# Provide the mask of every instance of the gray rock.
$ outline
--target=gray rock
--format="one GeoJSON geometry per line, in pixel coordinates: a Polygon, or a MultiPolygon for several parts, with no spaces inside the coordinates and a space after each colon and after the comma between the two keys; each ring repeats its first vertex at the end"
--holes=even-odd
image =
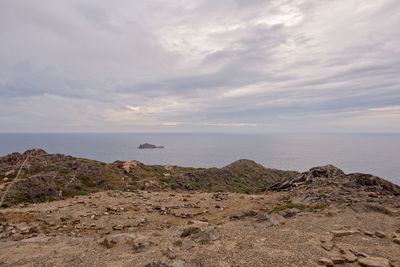
{"type": "Polygon", "coordinates": [[[187,238],[183,240],[181,248],[184,250],[188,250],[194,247],[195,246],[195,242],[191,239],[189,238],[187,238]]]}
{"type": "Polygon", "coordinates": [[[145,242],[141,242],[133,245],[133,249],[135,253],[139,253],[144,251],[146,250],[153,245],[153,242],[149,241],[143,241],[145,242]]]}
{"type": "Polygon", "coordinates": [[[278,217],[272,214],[261,214],[258,218],[254,224],[257,227],[268,227],[278,225],[281,223],[278,217]]]}
{"type": "Polygon", "coordinates": [[[200,232],[200,228],[198,227],[196,227],[192,226],[194,227],[189,227],[183,230],[182,234],[179,236],[184,237],[185,237],[189,236],[193,234],[199,233],[200,232]]]}

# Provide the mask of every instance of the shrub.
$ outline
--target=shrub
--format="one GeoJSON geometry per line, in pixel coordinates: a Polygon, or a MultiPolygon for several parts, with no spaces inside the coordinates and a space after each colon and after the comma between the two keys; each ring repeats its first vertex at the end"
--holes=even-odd
{"type": "Polygon", "coordinates": [[[180,187],[179,186],[178,184],[171,184],[170,187],[171,189],[175,190],[180,187]]]}
{"type": "Polygon", "coordinates": [[[71,171],[69,169],[63,168],[65,169],[61,169],[59,172],[59,174],[67,174],[71,171]]]}
{"type": "Polygon", "coordinates": [[[85,185],[88,187],[92,187],[96,186],[96,182],[95,184],[88,176],[78,176],[77,178],[85,185]]]}

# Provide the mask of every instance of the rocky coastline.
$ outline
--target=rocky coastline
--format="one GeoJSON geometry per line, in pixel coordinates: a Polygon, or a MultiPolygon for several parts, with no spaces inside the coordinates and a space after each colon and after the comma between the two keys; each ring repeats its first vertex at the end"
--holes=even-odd
{"type": "Polygon", "coordinates": [[[32,149],[22,153],[13,153],[0,158],[0,266],[234,266],[400,266],[400,187],[374,175],[357,173],[347,174],[332,165],[316,167],[302,173],[265,168],[251,160],[239,160],[223,168],[193,168],[165,165],[146,165],[136,161],[118,161],[107,163],[58,154],[49,154],[40,149],[32,149]]]}

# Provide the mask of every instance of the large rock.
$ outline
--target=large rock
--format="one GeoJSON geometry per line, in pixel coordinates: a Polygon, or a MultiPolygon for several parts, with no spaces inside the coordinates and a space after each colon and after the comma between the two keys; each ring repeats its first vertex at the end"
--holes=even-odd
{"type": "Polygon", "coordinates": [[[126,173],[130,173],[130,172],[132,168],[136,168],[140,163],[136,161],[127,161],[123,163],[122,168],[126,173]]]}
{"type": "MultiPolygon", "coordinates": [[[[312,168],[308,171],[300,174],[292,178],[281,180],[266,189],[277,191],[289,191],[293,189],[314,189],[317,187],[326,187],[330,188],[334,186],[346,193],[353,192],[357,192],[361,191],[374,193],[374,195],[393,195],[397,196],[400,195],[400,186],[394,184],[379,177],[368,174],[357,173],[349,174],[345,174],[343,171],[332,165],[328,165],[324,166],[312,168]]],[[[324,193],[319,196],[314,196],[315,200],[321,197],[327,197],[325,193],[324,193]]],[[[336,194],[339,193],[331,190],[329,194],[336,194]]]]}

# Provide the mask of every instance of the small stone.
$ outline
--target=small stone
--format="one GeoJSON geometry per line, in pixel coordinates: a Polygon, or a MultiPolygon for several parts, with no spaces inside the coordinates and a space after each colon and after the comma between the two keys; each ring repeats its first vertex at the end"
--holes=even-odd
{"type": "Polygon", "coordinates": [[[394,237],[393,242],[400,245],[400,238],[398,237],[399,238],[395,238],[394,237]]]}
{"type": "Polygon", "coordinates": [[[123,226],[121,225],[115,225],[111,228],[114,230],[123,230],[123,226]]]}
{"type": "Polygon", "coordinates": [[[119,234],[111,235],[105,238],[102,243],[107,247],[109,248],[119,245],[127,243],[134,243],[134,240],[138,237],[134,234],[133,234],[121,233],[123,234],[119,234]]]}
{"type": "Polygon", "coordinates": [[[14,241],[18,241],[23,239],[23,235],[19,233],[16,233],[12,235],[12,240],[14,241]]]}
{"type": "Polygon", "coordinates": [[[332,260],[327,258],[322,258],[318,259],[317,263],[324,266],[334,266],[334,264],[332,260]]]}
{"type": "Polygon", "coordinates": [[[146,250],[151,246],[153,245],[153,242],[149,241],[144,241],[146,242],[142,242],[135,244],[134,243],[133,249],[135,253],[138,253],[146,250]]]}
{"type": "Polygon", "coordinates": [[[344,259],[346,258],[340,257],[332,257],[332,262],[335,264],[344,264],[346,260],[344,259]]]}
{"type": "Polygon", "coordinates": [[[188,238],[187,238],[183,240],[181,248],[185,250],[188,250],[194,247],[195,245],[194,241],[188,238]]]}
{"type": "Polygon", "coordinates": [[[376,236],[380,238],[382,238],[386,237],[385,233],[384,233],[380,231],[376,231],[375,233],[375,237],[376,236]]]}
{"type": "Polygon", "coordinates": [[[372,267],[390,267],[390,263],[388,259],[380,257],[367,257],[365,258],[359,258],[358,261],[361,266],[372,267]]]}
{"type": "Polygon", "coordinates": [[[345,260],[351,263],[355,262],[356,260],[357,262],[357,257],[352,253],[346,253],[344,256],[345,260]]]}
{"type": "Polygon", "coordinates": [[[365,231],[364,234],[368,236],[371,236],[372,238],[373,234],[374,233],[367,231],[365,231]]]}
{"type": "MultiPolygon", "coordinates": [[[[275,215],[267,214],[261,214],[258,218],[256,222],[252,223],[256,226],[261,227],[267,227],[274,226],[278,225],[282,223],[280,219],[275,215]]],[[[281,215],[280,217],[282,217],[281,215]]]]}
{"type": "Polygon", "coordinates": [[[184,230],[181,235],[181,237],[186,237],[193,234],[198,233],[200,232],[200,228],[199,227],[195,227],[193,226],[194,227],[189,227],[185,229],[184,230]]]}
{"type": "Polygon", "coordinates": [[[352,235],[360,233],[360,231],[355,229],[351,229],[349,230],[340,230],[332,231],[332,234],[336,237],[340,237],[345,236],[352,235]]]}
{"type": "Polygon", "coordinates": [[[334,246],[334,242],[332,241],[326,241],[325,243],[324,241],[321,245],[321,247],[328,251],[331,251],[332,250],[334,246]]]}

